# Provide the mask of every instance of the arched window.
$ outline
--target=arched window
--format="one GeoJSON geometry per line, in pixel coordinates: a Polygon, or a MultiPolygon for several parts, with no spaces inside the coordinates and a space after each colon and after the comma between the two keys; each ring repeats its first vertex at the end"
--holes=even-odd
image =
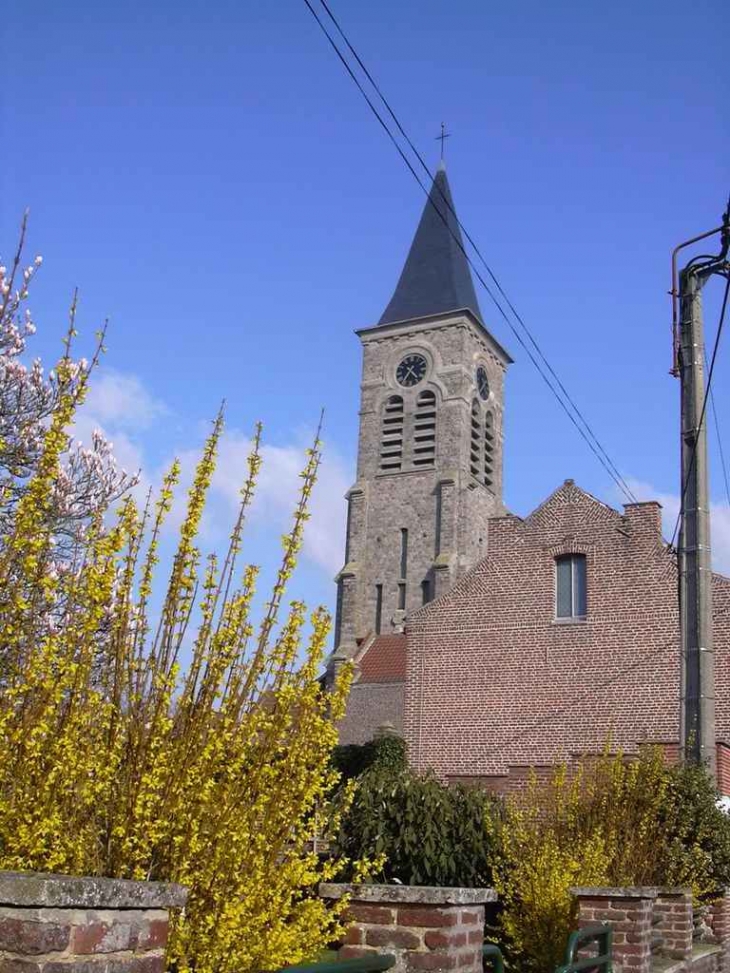
{"type": "Polygon", "coordinates": [[[476,398],[472,403],[471,416],[470,466],[470,469],[473,476],[479,480],[480,476],[481,427],[481,409],[476,398]]]}
{"type": "Polygon", "coordinates": [[[494,480],[494,429],[493,414],[489,411],[485,417],[484,440],[484,482],[487,487],[492,487],[494,480]]]}
{"type": "Polygon", "coordinates": [[[435,462],[436,432],[436,396],[432,390],[426,389],[417,396],[414,418],[413,463],[414,467],[426,467],[433,466],[435,462]]]}
{"type": "Polygon", "coordinates": [[[587,611],[586,571],[586,557],[582,554],[569,554],[556,557],[556,618],[561,619],[573,618],[578,619],[585,618],[587,611]]]}
{"type": "Polygon", "coordinates": [[[402,468],[403,446],[404,404],[402,396],[393,395],[386,401],[383,412],[380,451],[380,469],[384,471],[398,471],[402,468]]]}

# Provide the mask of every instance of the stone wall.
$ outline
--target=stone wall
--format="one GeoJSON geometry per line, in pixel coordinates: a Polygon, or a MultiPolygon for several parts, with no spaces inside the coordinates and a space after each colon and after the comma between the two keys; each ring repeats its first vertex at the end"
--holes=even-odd
{"type": "Polygon", "coordinates": [[[373,953],[390,953],[396,956],[395,972],[460,970],[464,973],[481,973],[485,904],[497,900],[493,889],[440,888],[390,885],[349,885],[327,884],[320,887],[320,894],[323,898],[337,900],[347,893],[350,897],[349,916],[351,923],[339,953],[341,959],[357,958],[373,953]]]}
{"type": "Polygon", "coordinates": [[[345,565],[339,577],[342,591],[336,627],[339,653],[352,657],[358,641],[375,630],[377,586],[381,586],[381,633],[401,630],[405,615],[422,607],[425,581],[430,595],[440,594],[486,553],[488,517],[502,514],[502,431],[504,374],[509,358],[471,314],[457,311],[396,325],[380,326],[358,332],[363,343],[363,358],[357,480],[349,492],[345,565]],[[491,412],[493,425],[493,472],[490,486],[484,482],[484,430],[479,433],[479,478],[471,473],[472,402],[476,399],[480,413],[491,412]],[[387,426],[386,404],[393,395],[403,402],[400,468],[383,469],[383,443],[387,426]],[[435,452],[433,465],[422,465],[417,450],[422,448],[423,426],[417,426],[418,398],[425,390],[435,395],[435,452]],[[420,354],[428,363],[427,373],[418,384],[408,389],[398,384],[396,373],[399,362],[408,354],[420,354]],[[486,403],[477,398],[476,369],[479,364],[487,370],[491,392],[486,403]],[[401,570],[401,532],[408,531],[405,577],[401,570]]]}
{"type": "Polygon", "coordinates": [[[30,873],[0,872],[0,973],[161,973],[165,968],[165,951],[168,935],[169,910],[183,907],[187,892],[179,885],[30,873]]]}

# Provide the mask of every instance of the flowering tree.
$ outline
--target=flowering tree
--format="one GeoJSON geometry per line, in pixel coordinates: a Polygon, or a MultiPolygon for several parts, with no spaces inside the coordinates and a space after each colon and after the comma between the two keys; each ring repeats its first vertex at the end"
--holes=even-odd
{"type": "Polygon", "coordinates": [[[285,591],[299,551],[320,457],[318,440],[308,454],[290,532],[283,539],[283,555],[270,598],[258,622],[251,614],[258,569],[239,565],[243,529],[260,468],[260,428],[255,436],[237,518],[223,559],[211,554],[204,565],[197,538],[224,421],[219,414],[197,467],[159,612],[150,610],[160,542],[180,473],[173,463],[156,500],[141,511],[127,494],[111,524],[101,501],[89,514],[84,532],[71,532],[69,570],[57,571],[57,499],[75,410],[85,394],[92,366],[78,367],[66,354],[55,369],[53,398],[39,427],[31,474],[0,519],[0,641],[5,653],[4,684],[0,693],[0,867],[183,882],[191,890],[185,914],[175,920],[168,958],[180,970],[227,973],[272,969],[311,957],[338,933],[343,902],[330,910],[315,894],[318,882],[333,877],[343,862],[320,863],[308,840],[339,824],[331,798],[339,777],[330,760],[347,694],[349,673],[345,672],[332,692],[325,692],[318,677],[330,620],[323,608],[307,616],[300,601],[284,608],[285,591]],[[190,653],[190,665],[181,667],[182,652],[190,653]]]}
{"type": "MultiPolygon", "coordinates": [[[[39,358],[29,366],[23,362],[27,340],[37,331],[30,310],[25,306],[31,282],[43,260],[38,255],[30,266],[21,267],[26,228],[24,218],[19,243],[10,269],[0,265],[0,523],[6,527],[20,499],[27,492],[30,480],[39,463],[46,431],[64,393],[70,394],[78,404],[81,400],[90,372],[102,349],[103,334],[99,334],[96,352],[91,362],[84,359],[72,361],[70,355],[76,308],[75,297],[72,305],[70,327],[66,337],[63,383],[56,368],[46,375],[39,358]]],[[[89,444],[69,444],[59,465],[46,515],[54,530],[57,561],[63,562],[72,548],[74,539],[96,512],[104,510],[133,484],[135,478],[117,468],[109,443],[96,429],[89,444]]]]}

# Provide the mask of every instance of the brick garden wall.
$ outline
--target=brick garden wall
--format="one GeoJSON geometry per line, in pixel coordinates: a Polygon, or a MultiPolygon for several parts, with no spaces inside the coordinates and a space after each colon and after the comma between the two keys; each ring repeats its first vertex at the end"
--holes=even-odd
{"type": "Polygon", "coordinates": [[[186,896],[185,890],[176,885],[26,873],[0,872],[0,973],[161,973],[165,968],[165,950],[168,935],[169,909],[183,907],[186,896]]]}
{"type": "Polygon", "coordinates": [[[496,901],[496,893],[491,889],[442,888],[377,885],[360,886],[329,884],[321,886],[320,893],[323,898],[338,899],[347,893],[350,897],[349,916],[351,923],[339,953],[341,959],[357,958],[372,953],[393,953],[396,957],[395,972],[459,970],[463,973],[482,973],[482,949],[484,938],[485,904],[496,901]]]}
{"type": "Polygon", "coordinates": [[[572,890],[578,901],[578,920],[580,927],[609,922],[613,930],[613,947],[614,969],[619,973],[652,973],[659,970],[665,973],[729,973],[728,952],[730,945],[730,926],[726,898],[713,908],[712,942],[696,942],[693,938],[693,904],[691,891],[687,889],[640,887],[636,888],[578,888],[572,890]]]}

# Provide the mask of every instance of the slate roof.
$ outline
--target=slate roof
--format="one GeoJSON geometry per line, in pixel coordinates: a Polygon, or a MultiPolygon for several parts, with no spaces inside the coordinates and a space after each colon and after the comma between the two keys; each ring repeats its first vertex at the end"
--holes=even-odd
{"type": "Polygon", "coordinates": [[[358,684],[369,683],[397,683],[405,681],[406,669],[406,634],[377,635],[358,663],[360,672],[358,684]]]}
{"type": "Polygon", "coordinates": [[[456,241],[463,242],[455,214],[455,209],[445,169],[442,164],[437,172],[401,275],[393,295],[379,322],[382,325],[467,308],[482,320],[469,266],[464,253],[456,241]]]}

